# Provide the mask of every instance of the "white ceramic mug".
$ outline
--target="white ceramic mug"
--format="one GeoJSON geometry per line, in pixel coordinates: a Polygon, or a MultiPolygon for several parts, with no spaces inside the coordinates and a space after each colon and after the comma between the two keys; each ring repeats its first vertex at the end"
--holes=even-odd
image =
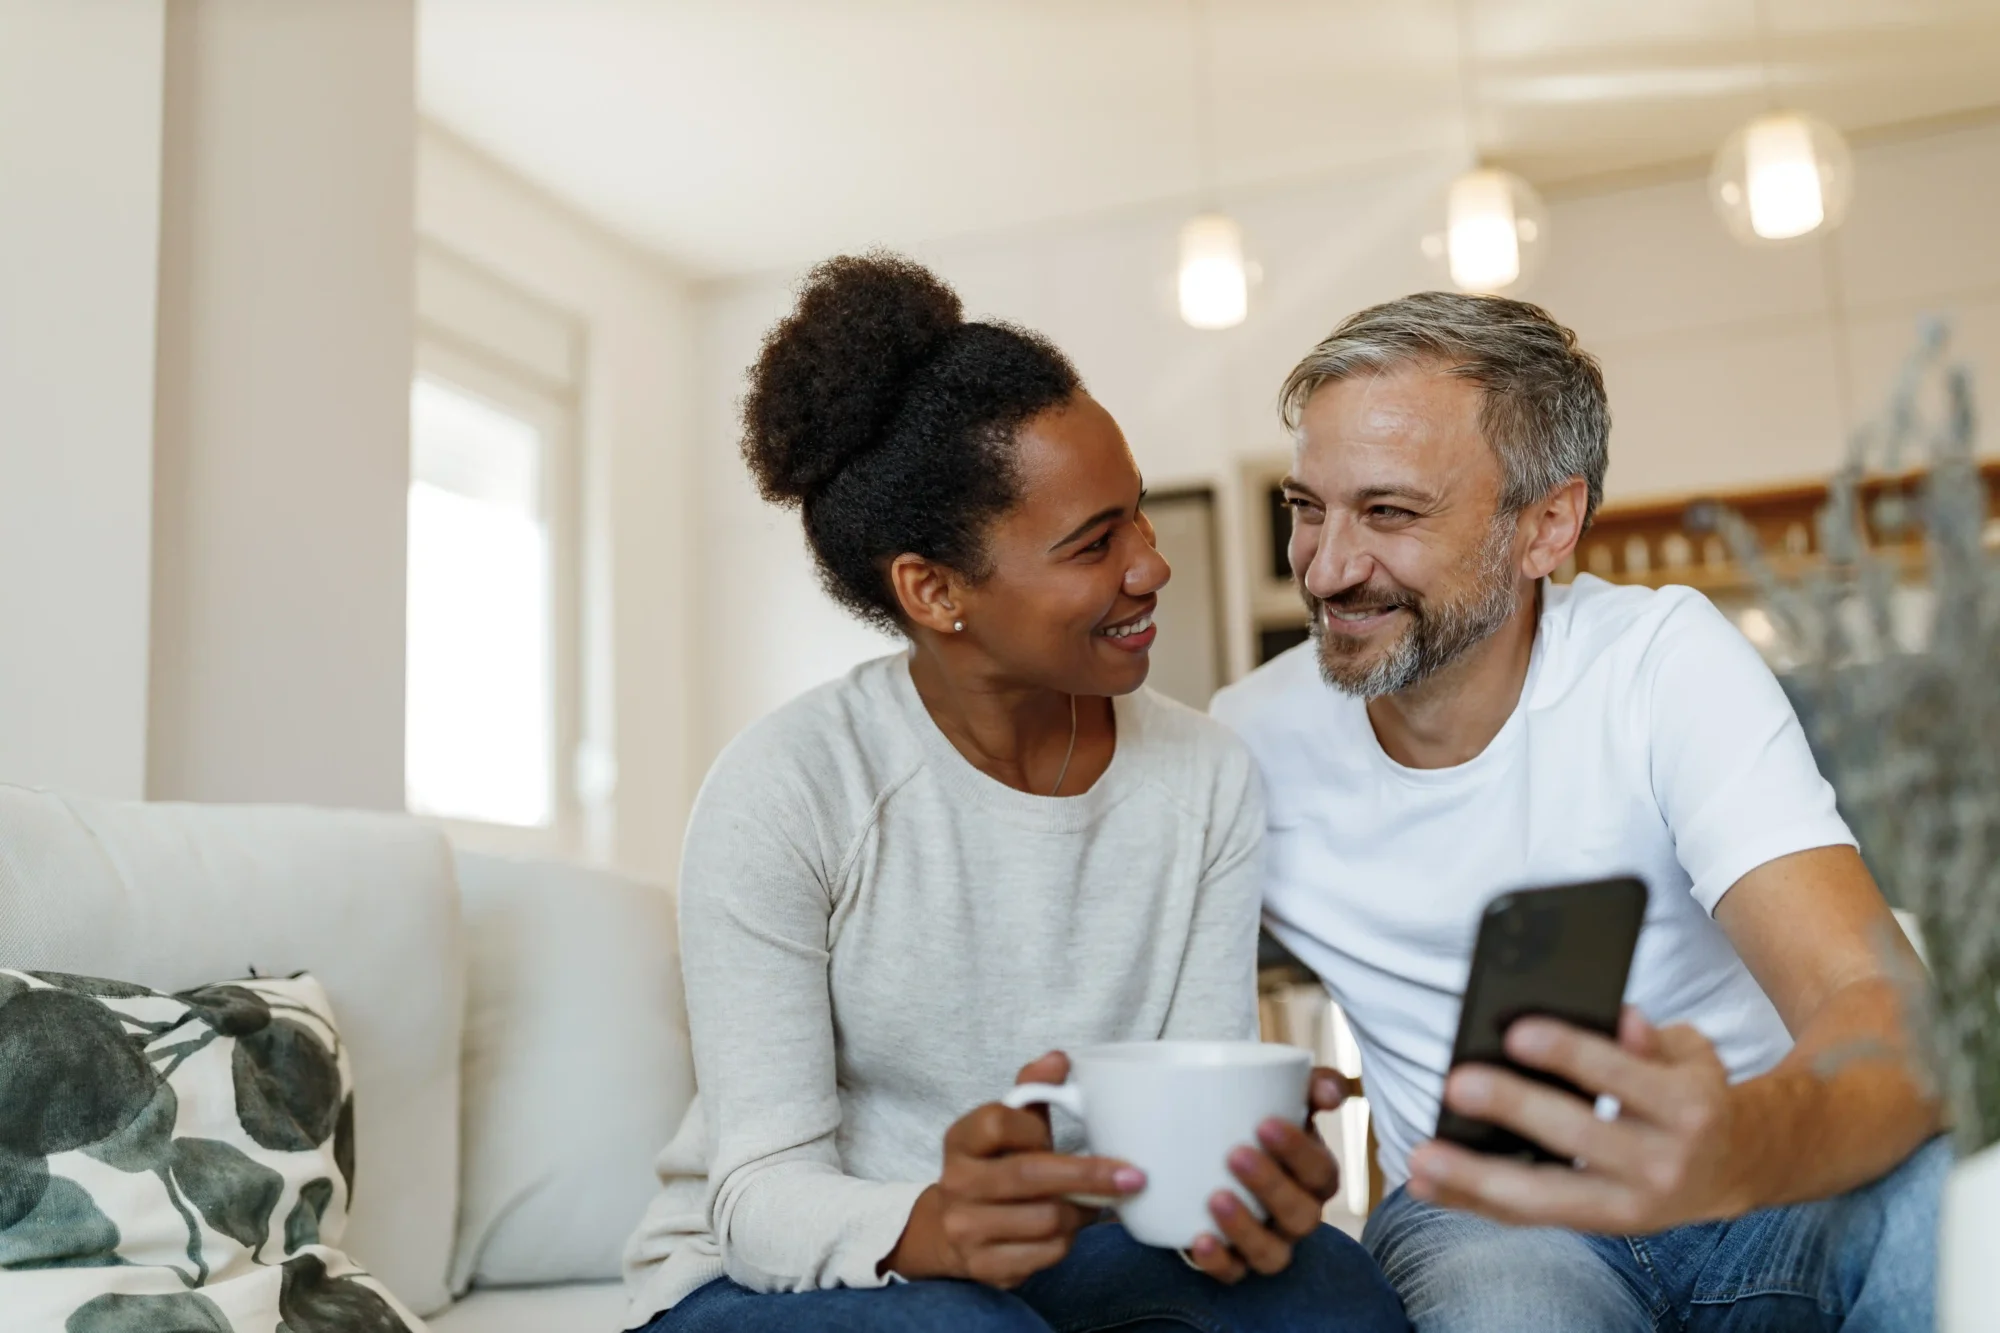
{"type": "Polygon", "coordinates": [[[1012,1108],[1043,1104],[1060,1107],[1082,1121],[1090,1153],[1126,1161],[1144,1171],[1148,1183],[1140,1192],[1115,1203],[1121,1222],[1134,1238],[1149,1245],[1186,1250],[1202,1232],[1221,1234],[1208,1203],[1217,1190],[1232,1190],[1261,1219],[1265,1210],[1232,1175],[1226,1158],[1237,1146],[1257,1146],[1256,1128],[1269,1117],[1300,1124],[1306,1119],[1310,1055],[1298,1047],[1247,1041],[1157,1041],[1101,1045],[1072,1053],[1069,1083],[1017,1085],[1002,1100],[1012,1108]]]}

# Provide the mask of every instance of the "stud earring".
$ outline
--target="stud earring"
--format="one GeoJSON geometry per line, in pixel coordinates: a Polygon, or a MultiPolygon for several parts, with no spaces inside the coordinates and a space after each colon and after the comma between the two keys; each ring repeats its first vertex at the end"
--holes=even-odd
{"type": "Polygon", "coordinates": [[[962,619],[953,621],[953,628],[954,632],[963,632],[965,626],[962,619]]]}

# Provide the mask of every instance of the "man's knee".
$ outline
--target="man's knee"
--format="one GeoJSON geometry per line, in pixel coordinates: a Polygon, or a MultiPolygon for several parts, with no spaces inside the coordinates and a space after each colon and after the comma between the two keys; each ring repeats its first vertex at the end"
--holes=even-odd
{"type": "Polygon", "coordinates": [[[1369,1245],[1419,1333],[1610,1333],[1651,1329],[1651,1320],[1637,1296],[1583,1237],[1562,1230],[1512,1228],[1467,1214],[1405,1203],[1384,1227],[1370,1230],[1369,1245]]]}

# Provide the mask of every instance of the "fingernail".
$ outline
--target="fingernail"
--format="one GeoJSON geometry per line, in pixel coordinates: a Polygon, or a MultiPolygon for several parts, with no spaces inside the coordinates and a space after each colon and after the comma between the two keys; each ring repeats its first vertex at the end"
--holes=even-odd
{"type": "Polygon", "coordinates": [[[1136,1167],[1126,1166],[1118,1168],[1114,1173],[1113,1184],[1116,1189],[1124,1193],[1135,1193],[1145,1188],[1147,1178],[1144,1172],[1136,1167]]]}
{"type": "Polygon", "coordinates": [[[1524,1055],[1540,1055],[1546,1053],[1551,1046],[1553,1034],[1546,1025],[1529,1020],[1516,1024],[1509,1034],[1509,1042],[1516,1053],[1524,1055]]]}
{"type": "Polygon", "coordinates": [[[1196,1255],[1202,1257],[1207,1257],[1217,1252],[1220,1248],[1220,1242],[1212,1235],[1208,1233],[1203,1233],[1196,1238],[1191,1248],[1196,1255]]]}
{"type": "Polygon", "coordinates": [[[1287,1127],[1283,1122],[1274,1118],[1265,1120],[1258,1126],[1258,1137],[1265,1145],[1276,1148],[1283,1144],[1287,1127]]]}
{"type": "Polygon", "coordinates": [[[1492,1094],[1492,1081],[1488,1075],[1479,1070],[1463,1070],[1453,1076],[1452,1081],[1453,1101],[1470,1108],[1484,1107],[1492,1094]]]}
{"type": "Polygon", "coordinates": [[[1228,1163],[1235,1170],[1241,1172],[1253,1171],[1257,1166],[1259,1159],[1257,1153],[1246,1147],[1239,1147],[1229,1154],[1228,1163]]]}
{"type": "Polygon", "coordinates": [[[1217,1216],[1234,1216],[1241,1208],[1240,1201],[1232,1194],[1227,1191],[1219,1191],[1211,1197],[1211,1209],[1217,1216]]]}

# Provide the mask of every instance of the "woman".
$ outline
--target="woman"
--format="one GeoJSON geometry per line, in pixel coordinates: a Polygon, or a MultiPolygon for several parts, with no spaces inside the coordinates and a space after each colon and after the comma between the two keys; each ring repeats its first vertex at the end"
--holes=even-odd
{"type": "Polygon", "coordinates": [[[811,273],[795,310],[767,338],[745,404],[745,455],[766,499],[799,506],[827,591],[861,618],[908,637],[910,651],[868,663],[753,726],[718,759],[695,806],[681,880],[682,949],[700,1097],[659,1164],[665,1186],[628,1251],[632,1325],[660,1333],[826,1328],[981,1333],[1139,1327],[1404,1329],[1400,1306],[1359,1246],[1317,1222],[1336,1175],[1323,1145],[1298,1127],[1270,1121],[1231,1164],[1270,1211],[1268,1226],[1220,1193],[1215,1228],[1184,1257],[1141,1246],[1070,1198],[1130,1194],[1144,1181],[1129,1164],[1059,1153],[1045,1117],[992,1104],[1011,1079],[1062,1080],[1065,1048],[1118,1039],[1252,1037],[1261,808],[1248,755],[1217,723],[1144,692],[1157,592],[1169,576],[1141,509],[1141,479],[1118,428],[1053,345],[1011,326],[963,321],[958,297],[920,266],[880,256],[831,260],[811,273]]]}

